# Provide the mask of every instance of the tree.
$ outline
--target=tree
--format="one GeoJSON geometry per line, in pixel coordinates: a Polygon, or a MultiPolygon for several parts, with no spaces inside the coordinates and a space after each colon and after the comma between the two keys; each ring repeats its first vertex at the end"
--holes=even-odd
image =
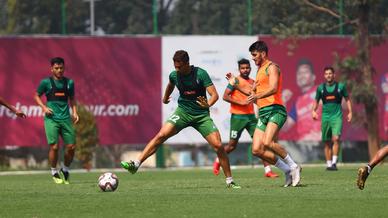
{"type": "Polygon", "coordinates": [[[97,124],[94,115],[85,108],[82,104],[77,104],[77,111],[80,118],[79,122],[75,125],[76,137],[76,144],[77,146],[75,155],[78,160],[82,163],[83,168],[90,170],[92,163],[93,155],[97,146],[99,140],[98,137],[98,133],[97,124]]]}
{"type": "Polygon", "coordinates": [[[298,35],[313,33],[315,28],[319,28],[323,31],[331,33],[341,26],[345,26],[347,32],[354,34],[354,39],[357,50],[357,54],[353,57],[347,57],[342,60],[338,59],[337,64],[341,71],[349,82],[349,87],[354,101],[363,105],[364,109],[365,117],[363,125],[366,129],[368,134],[368,146],[370,158],[376,153],[379,147],[378,108],[376,93],[376,85],[373,83],[374,69],[371,62],[370,54],[370,50],[376,40],[377,37],[371,36],[371,28],[373,33],[384,34],[384,25],[387,25],[387,18],[375,16],[383,11],[388,12],[385,6],[387,1],[370,1],[364,0],[350,1],[346,1],[344,13],[342,15],[336,8],[338,2],[328,1],[320,1],[319,5],[308,0],[301,2],[296,2],[301,8],[307,20],[300,22],[291,23],[288,25],[281,24],[276,26],[272,31],[286,37],[290,37],[297,38],[298,35]],[[315,14],[316,19],[311,19],[310,14],[315,14]],[[343,23],[338,24],[339,18],[343,18],[343,23]],[[330,18],[325,21],[322,16],[330,18]],[[371,21],[371,17],[374,17],[374,22],[371,21]]]}

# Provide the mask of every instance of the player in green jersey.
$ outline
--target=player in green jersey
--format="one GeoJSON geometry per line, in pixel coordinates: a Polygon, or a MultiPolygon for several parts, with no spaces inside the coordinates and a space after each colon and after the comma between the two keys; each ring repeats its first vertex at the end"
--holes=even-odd
{"type": "Polygon", "coordinates": [[[54,182],[58,184],[69,184],[69,168],[74,156],[75,148],[75,131],[72,123],[77,123],[79,119],[76,108],[74,85],[74,81],[68,78],[64,77],[65,66],[64,59],[60,57],[51,58],[51,70],[52,76],[42,80],[34,96],[34,99],[41,108],[45,115],[44,122],[47,141],[50,146],[49,153],[49,163],[51,168],[51,172],[54,182]],[[66,147],[63,166],[58,173],[57,169],[58,151],[58,137],[61,136],[66,147]],[[47,101],[45,105],[41,98],[41,97],[45,93],[47,101]],[[71,116],[69,110],[71,106],[72,112],[71,116]]]}
{"type": "Polygon", "coordinates": [[[24,118],[27,116],[24,113],[10,104],[5,100],[1,97],[0,98],[0,105],[2,105],[9,109],[11,111],[18,117],[24,118]]]}
{"type": "Polygon", "coordinates": [[[322,136],[322,140],[324,143],[324,149],[327,165],[326,169],[332,171],[336,171],[337,167],[336,165],[338,158],[340,138],[342,129],[342,98],[345,98],[346,104],[348,109],[347,120],[350,123],[352,119],[352,106],[349,95],[346,88],[345,84],[336,82],[335,79],[335,70],[331,67],[325,67],[324,72],[325,82],[318,86],[315,99],[312,110],[312,116],[314,120],[318,119],[317,109],[318,109],[319,102],[321,99],[323,104],[322,109],[322,121],[321,126],[322,136]]]}
{"type": "Polygon", "coordinates": [[[197,130],[215,150],[222,166],[226,179],[227,187],[232,188],[242,188],[233,181],[228,157],[222,145],[220,134],[218,130],[210,116],[209,108],[216,103],[219,97],[217,92],[207,72],[200,68],[189,65],[189,56],[187,52],[182,50],[175,51],[173,59],[175,70],[169,74],[169,82],[165,90],[162,102],[167,105],[170,101],[170,97],[176,85],[180,94],[178,101],[178,106],[174,113],[169,117],[167,121],[156,135],[146,146],[139,156],[137,160],[131,160],[128,162],[122,161],[121,166],[133,174],[136,173],[141,164],[149,157],[154,154],[160,145],[169,138],[180,132],[184,128],[191,126],[197,130]],[[208,100],[206,96],[207,92],[210,97],[208,100]]]}

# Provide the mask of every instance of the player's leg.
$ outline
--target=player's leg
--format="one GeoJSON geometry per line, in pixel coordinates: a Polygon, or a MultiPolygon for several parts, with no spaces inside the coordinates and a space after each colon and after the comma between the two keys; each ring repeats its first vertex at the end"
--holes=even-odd
{"type": "Polygon", "coordinates": [[[324,151],[327,167],[326,169],[329,170],[332,166],[332,151],[331,146],[332,142],[330,141],[324,141],[324,151]]]}
{"type": "Polygon", "coordinates": [[[44,124],[47,141],[50,147],[49,150],[48,157],[51,170],[51,174],[53,179],[55,183],[60,184],[64,183],[63,182],[59,175],[59,173],[57,169],[58,155],[58,147],[59,125],[54,121],[50,119],[45,119],[44,124]]]}
{"type": "Polygon", "coordinates": [[[204,137],[211,146],[212,146],[216,153],[219,160],[219,162],[223,170],[226,180],[227,187],[234,188],[241,188],[240,186],[236,184],[233,180],[228,156],[223,147],[221,142],[221,138],[218,130],[216,131],[211,133],[204,137]]]}
{"type": "Polygon", "coordinates": [[[121,164],[122,167],[127,170],[133,174],[136,173],[141,164],[149,157],[154,154],[160,145],[169,138],[176,134],[178,132],[173,124],[166,122],[162,127],[158,133],[149,141],[139,156],[138,156],[137,160],[131,160],[128,162],[122,161],[121,164]]]}
{"type": "MultiPolygon", "coordinates": [[[[301,167],[296,164],[295,162],[285,149],[278,143],[274,141],[275,136],[277,136],[279,131],[279,125],[275,115],[273,120],[275,122],[269,122],[267,126],[266,131],[264,135],[263,142],[265,147],[275,152],[275,154],[282,158],[284,163],[289,167],[292,179],[292,186],[297,186],[300,182],[300,177],[301,167]]],[[[288,168],[282,168],[278,167],[283,170],[283,172],[287,173],[288,168]]],[[[279,163],[275,163],[275,166],[280,164],[279,163]]],[[[280,126],[282,126],[282,122],[280,122],[280,126]]],[[[278,159],[277,162],[279,162],[278,159]]]]}
{"type": "Polygon", "coordinates": [[[221,138],[219,131],[213,121],[209,115],[199,115],[195,117],[194,122],[192,126],[205,138],[209,145],[211,145],[215,151],[219,160],[219,162],[223,170],[226,180],[227,187],[234,188],[242,188],[234,182],[231,174],[229,159],[222,145],[221,138]]]}
{"type": "Polygon", "coordinates": [[[379,163],[386,157],[388,156],[388,145],[387,145],[382,148],[381,148],[367,165],[358,169],[358,174],[357,185],[361,190],[364,189],[365,184],[366,180],[374,167],[379,163]]]}
{"type": "MultiPolygon", "coordinates": [[[[230,139],[228,143],[224,148],[225,152],[228,154],[234,150],[237,146],[238,140],[232,139],[230,139]]],[[[216,157],[214,162],[213,165],[213,171],[214,175],[218,175],[219,173],[220,167],[221,165],[218,157],[216,157]]]]}
{"type": "MultiPolygon", "coordinates": [[[[246,125],[245,128],[248,132],[252,139],[253,139],[254,134],[258,120],[253,116],[246,125]]],[[[274,172],[273,172],[270,165],[267,161],[263,160],[262,160],[264,168],[264,176],[268,178],[275,178],[280,177],[274,172]]]]}
{"type": "MultiPolygon", "coordinates": [[[[243,130],[244,130],[247,120],[243,115],[238,115],[232,114],[231,116],[230,123],[229,140],[228,144],[224,147],[226,153],[228,154],[233,151],[236,147],[239,139],[243,130]]],[[[214,161],[213,166],[213,172],[214,176],[219,174],[220,164],[218,156],[214,161]]]]}
{"type": "Polygon", "coordinates": [[[146,146],[136,160],[130,160],[129,162],[123,161],[121,162],[121,166],[132,174],[136,173],[141,164],[150,156],[154,154],[160,145],[169,138],[178,133],[179,131],[188,126],[188,124],[192,119],[190,115],[186,113],[178,107],[175,111],[168,119],[157,134],[148,142],[146,146]]]}
{"type": "Polygon", "coordinates": [[[332,165],[331,170],[332,170],[336,171],[337,169],[336,163],[337,163],[340,147],[340,137],[342,130],[342,118],[340,119],[336,119],[331,121],[330,124],[331,124],[332,136],[333,147],[332,148],[332,165]]]}
{"type": "Polygon", "coordinates": [[[69,118],[69,120],[61,122],[61,130],[62,136],[65,146],[64,163],[60,171],[63,177],[64,184],[69,184],[70,174],[69,169],[70,171],[70,166],[72,162],[74,157],[76,144],[75,139],[76,138],[75,134],[75,130],[72,122],[69,118]]]}

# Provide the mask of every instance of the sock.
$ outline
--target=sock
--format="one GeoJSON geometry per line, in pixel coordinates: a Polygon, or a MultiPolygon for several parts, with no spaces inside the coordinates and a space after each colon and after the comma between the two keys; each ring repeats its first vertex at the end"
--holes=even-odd
{"type": "Polygon", "coordinates": [[[368,174],[370,174],[373,168],[374,167],[371,167],[368,163],[367,167],[368,171],[368,174]]]}
{"type": "Polygon", "coordinates": [[[271,167],[269,165],[264,167],[265,173],[267,173],[271,172],[271,167]]]}
{"type": "Polygon", "coordinates": [[[135,160],[134,163],[136,168],[139,168],[141,163],[140,162],[139,160],[135,160]]]}
{"type": "Polygon", "coordinates": [[[53,175],[57,173],[58,173],[57,169],[55,168],[51,168],[51,174],[53,175]]]}
{"type": "Polygon", "coordinates": [[[231,177],[226,177],[226,184],[229,184],[233,182],[233,178],[231,177]]]}
{"type": "Polygon", "coordinates": [[[290,167],[284,162],[279,158],[277,158],[277,162],[275,164],[276,167],[280,169],[285,173],[291,172],[290,171],[290,167]]]}
{"type": "Polygon", "coordinates": [[[335,164],[337,163],[338,157],[337,155],[333,155],[332,159],[332,163],[335,164]]]}
{"type": "Polygon", "coordinates": [[[332,161],[331,160],[327,160],[326,163],[327,163],[327,167],[331,167],[332,165],[332,161]]]}
{"type": "Polygon", "coordinates": [[[284,159],[284,162],[292,169],[296,168],[297,166],[297,165],[290,156],[288,153],[287,155],[284,159]]]}
{"type": "Polygon", "coordinates": [[[68,167],[64,165],[62,167],[62,171],[67,172],[69,172],[69,167],[68,167]]]}

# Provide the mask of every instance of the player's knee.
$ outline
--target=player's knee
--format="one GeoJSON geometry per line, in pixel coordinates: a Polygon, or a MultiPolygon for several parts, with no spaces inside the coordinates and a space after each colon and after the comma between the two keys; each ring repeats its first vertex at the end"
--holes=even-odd
{"type": "Polygon", "coordinates": [[[58,144],[50,144],[50,149],[54,150],[58,150],[58,144]]]}
{"type": "Polygon", "coordinates": [[[74,145],[76,144],[69,144],[68,146],[67,144],[67,149],[71,151],[74,151],[76,146],[74,145]]]}
{"type": "Polygon", "coordinates": [[[262,147],[255,147],[253,148],[252,149],[252,153],[254,156],[258,156],[259,157],[263,156],[264,152],[264,148],[263,150],[262,147]]]}

